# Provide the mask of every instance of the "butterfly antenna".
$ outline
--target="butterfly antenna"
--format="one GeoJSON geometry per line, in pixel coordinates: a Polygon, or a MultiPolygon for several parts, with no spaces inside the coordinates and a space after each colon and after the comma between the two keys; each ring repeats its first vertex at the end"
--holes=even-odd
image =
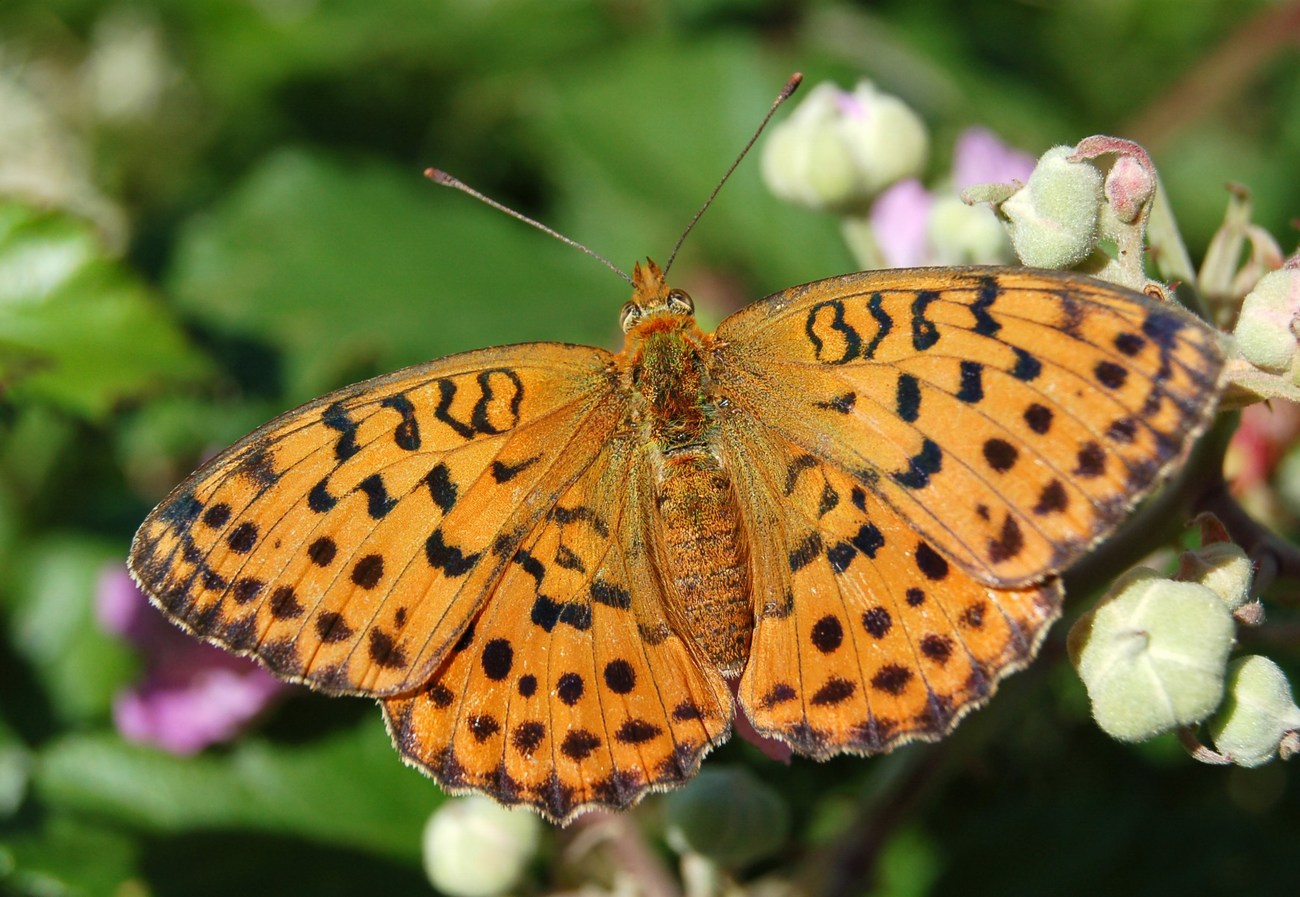
{"type": "Polygon", "coordinates": [[[671,267],[681,247],[689,234],[716,197],[729,178],[753,146],[777,110],[799,87],[803,78],[802,73],[796,72],[786,82],[752,136],[710,194],[702,206],[696,213],[678,239],[663,270],[665,275],[671,267]]]}
{"type": "Polygon", "coordinates": [[[435,183],[456,189],[507,215],[535,228],[599,261],[623,279],[630,285],[634,285],[632,278],[610,261],[586,246],[531,218],[481,193],[447,172],[434,168],[425,169],[424,175],[435,183]]]}

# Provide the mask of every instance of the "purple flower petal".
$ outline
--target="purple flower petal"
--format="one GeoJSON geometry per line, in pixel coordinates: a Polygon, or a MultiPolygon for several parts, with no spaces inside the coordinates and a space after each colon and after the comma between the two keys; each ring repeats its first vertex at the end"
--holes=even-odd
{"type": "Polygon", "coordinates": [[[958,138],[954,147],[953,176],[955,189],[959,191],[978,184],[1001,183],[1027,180],[1037,163],[1033,157],[1006,144],[990,130],[980,127],[972,127],[964,131],[958,138]]]}
{"type": "Polygon", "coordinates": [[[836,104],[841,113],[847,116],[859,119],[867,119],[869,112],[868,107],[862,101],[855,92],[839,90],[835,92],[836,104]]]}
{"type": "Polygon", "coordinates": [[[175,754],[192,754],[211,744],[231,740],[264,711],[288,686],[254,663],[191,637],[166,621],[135,586],[124,569],[115,565],[101,576],[96,598],[96,614],[103,628],[132,642],[145,657],[146,671],[143,681],[115,697],[113,712],[115,726],[124,739],[153,744],[175,754]]]}
{"type": "Polygon", "coordinates": [[[928,262],[931,252],[927,236],[927,224],[934,197],[915,179],[907,179],[899,182],[887,189],[877,198],[870,211],[871,226],[879,249],[889,267],[914,267],[928,262]]]}

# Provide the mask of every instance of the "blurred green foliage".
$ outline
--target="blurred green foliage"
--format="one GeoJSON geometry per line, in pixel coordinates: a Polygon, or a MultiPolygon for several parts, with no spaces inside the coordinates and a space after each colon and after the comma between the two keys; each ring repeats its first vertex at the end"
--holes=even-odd
{"type": "MultiPolygon", "coordinates": [[[[1259,221],[1290,247],[1300,203],[1300,86],[1294,5],[1234,0],[1086,0],[1063,4],[750,0],[189,0],[6,0],[0,11],[0,891],[25,894],[419,893],[419,827],[442,796],[391,752],[377,712],[364,702],[296,696],[236,745],[184,760],[125,743],[111,729],[110,698],[138,672],[133,652],[99,631],[91,612],[96,578],[123,559],[135,524],[199,460],[283,409],[359,378],[466,348],[544,338],[614,346],[626,287],[591,260],[418,176],[431,163],[586,243],[625,268],[648,253],[662,259],[792,69],[847,84],[864,75],[911,102],[933,127],[936,175],[957,132],[979,122],[1032,153],[1098,132],[1134,138],[1152,150],[1195,256],[1221,219],[1227,180],[1252,189],[1259,221]]],[[[794,825],[782,853],[755,871],[805,875],[853,893],[907,894],[1294,893],[1298,786],[1285,768],[1222,771],[1194,765],[1167,741],[1139,749],[1117,747],[1091,725],[1079,683],[1062,670],[1061,625],[1038,662],[941,746],[909,748],[889,758],[777,765],[736,744],[707,762],[747,764],[789,802],[794,825]]],[[[752,160],[743,166],[692,235],[674,272],[710,321],[762,294],[850,268],[833,221],[771,199],[752,160]]]]}

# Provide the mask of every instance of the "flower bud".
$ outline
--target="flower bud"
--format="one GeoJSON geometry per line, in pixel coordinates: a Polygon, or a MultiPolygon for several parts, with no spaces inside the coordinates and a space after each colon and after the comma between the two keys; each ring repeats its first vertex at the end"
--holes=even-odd
{"type": "Polygon", "coordinates": [[[1245,297],[1234,332],[1241,354],[1253,365],[1274,374],[1290,374],[1292,381],[1300,385],[1300,367],[1297,363],[1297,334],[1300,329],[1300,268],[1285,267],[1266,274],[1245,297]]]}
{"type": "Polygon", "coordinates": [[[715,768],[704,770],[684,789],[668,796],[666,817],[668,842],[678,851],[699,853],[724,866],[738,868],[775,852],[786,840],[790,824],[788,808],[780,795],[743,767],[715,768]]]}
{"type": "Polygon", "coordinates": [[[448,798],[429,818],[423,833],[423,855],[426,874],[436,889],[452,897],[488,897],[506,892],[518,883],[537,849],[540,835],[540,820],[525,810],[504,807],[485,797],[448,798]]]}
{"type": "Polygon", "coordinates": [[[1157,187],[1155,172],[1144,155],[1141,159],[1132,155],[1119,155],[1105,176],[1104,192],[1108,206],[1118,221],[1124,224],[1131,224],[1137,220],[1143,209],[1153,198],[1157,187]]]}
{"type": "Polygon", "coordinates": [[[1183,553],[1180,560],[1179,580],[1198,583],[1214,591],[1227,605],[1230,610],[1236,610],[1250,601],[1254,565],[1242,547],[1230,542],[1213,542],[1183,553]]]}
{"type": "Polygon", "coordinates": [[[869,81],[861,81],[851,94],[830,83],[817,84],[787,119],[774,126],[764,146],[761,166],[765,182],[775,195],[817,209],[860,210],[884,188],[904,178],[915,176],[924,169],[928,150],[928,136],[923,122],[901,99],[878,91],[869,81]]]}
{"type": "Polygon", "coordinates": [[[968,205],[955,195],[945,195],[935,200],[930,211],[927,230],[928,241],[933,250],[934,262],[941,265],[1005,264],[1012,260],[1011,246],[1006,232],[996,217],[986,208],[968,205]]]}
{"type": "Polygon", "coordinates": [[[1000,205],[1000,212],[1005,217],[1013,246],[1017,254],[1026,265],[1054,268],[1065,268],[1079,263],[1092,253],[1098,238],[1098,216],[1102,201],[1102,174],[1089,162],[1073,162],[1066,158],[1074,151],[1071,147],[1057,146],[1043,154],[1025,186],[1000,205]]]}
{"type": "Polygon", "coordinates": [[[1255,767],[1270,761],[1274,757],[1286,736],[1300,729],[1300,710],[1293,699],[1291,688],[1282,670],[1270,659],[1260,656],[1247,656],[1234,661],[1228,671],[1226,699],[1222,707],[1210,721],[1208,727],[1217,750],[1239,766],[1255,767]]]}
{"type": "Polygon", "coordinates": [[[1213,712],[1222,698],[1225,662],[1236,632],[1231,611],[1217,594],[1201,584],[1171,581],[1148,568],[1137,568],[1120,577],[1094,609],[1079,619],[1070,631],[1067,645],[1072,661],[1088,691],[1095,720],[1112,737],[1122,741],[1141,741],[1171,729],[1198,722],[1213,712]]]}

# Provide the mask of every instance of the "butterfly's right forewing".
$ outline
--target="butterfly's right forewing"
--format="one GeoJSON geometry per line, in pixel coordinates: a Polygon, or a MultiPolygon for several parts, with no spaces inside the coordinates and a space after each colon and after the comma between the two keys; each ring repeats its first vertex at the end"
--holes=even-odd
{"type": "Polygon", "coordinates": [[[343,389],[275,419],[221,454],[174,491],[143,523],[132,547],[131,571],[161,609],[179,625],[240,653],[254,655],[275,672],[331,692],[385,695],[421,686],[479,610],[507,563],[516,535],[533,527],[592,462],[622,414],[610,372],[611,355],[598,349],[554,344],[532,344],[456,355],[343,389]]]}

